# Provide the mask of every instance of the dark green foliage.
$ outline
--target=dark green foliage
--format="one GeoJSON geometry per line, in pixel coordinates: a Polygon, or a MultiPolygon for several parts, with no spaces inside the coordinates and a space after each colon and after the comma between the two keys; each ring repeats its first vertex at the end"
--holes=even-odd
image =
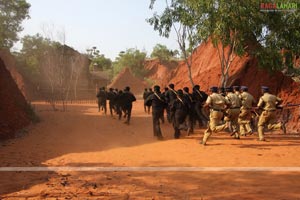
{"type": "MultiPolygon", "coordinates": [[[[249,54],[258,58],[260,66],[272,70],[282,70],[291,65],[289,57],[284,64],[283,59],[282,50],[290,52],[292,56],[300,55],[300,7],[295,11],[263,12],[259,9],[261,1],[257,0],[240,1],[234,0],[169,0],[170,3],[160,15],[156,13],[148,21],[160,35],[167,37],[169,36],[172,26],[177,23],[193,28],[189,37],[191,41],[195,44],[211,39],[215,47],[218,48],[221,63],[222,73],[226,77],[226,72],[235,56],[241,56],[249,54]],[[223,52],[226,47],[230,47],[229,54],[223,52]]],[[[151,8],[156,0],[151,0],[151,8]]],[[[280,3],[288,2],[284,0],[280,3]]]]}
{"type": "Polygon", "coordinates": [[[135,76],[143,78],[147,71],[144,68],[144,62],[146,57],[146,53],[144,52],[139,51],[141,50],[130,48],[132,49],[128,49],[124,52],[125,51],[120,52],[118,57],[117,57],[115,63],[114,61],[113,67],[114,75],[116,75],[124,68],[128,67],[135,76]]]}
{"type": "Polygon", "coordinates": [[[168,61],[174,56],[174,52],[168,49],[165,45],[157,44],[153,49],[153,50],[150,56],[152,58],[157,58],[161,61],[164,62],[164,61],[168,61]]]}
{"type": "Polygon", "coordinates": [[[0,3],[0,49],[4,48],[8,48],[8,49],[12,47],[14,42],[18,41],[17,33],[21,31],[22,31],[22,29],[21,24],[24,19],[29,18],[28,11],[29,13],[30,4],[28,3],[24,0],[1,0],[0,3]]]}

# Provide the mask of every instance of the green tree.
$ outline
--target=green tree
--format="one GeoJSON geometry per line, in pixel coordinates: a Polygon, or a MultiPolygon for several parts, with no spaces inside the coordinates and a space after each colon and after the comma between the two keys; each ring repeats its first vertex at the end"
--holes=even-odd
{"type": "Polygon", "coordinates": [[[141,51],[137,49],[131,48],[132,49],[128,49],[124,52],[125,51],[120,52],[113,65],[114,75],[118,74],[122,69],[126,67],[130,68],[132,73],[136,76],[138,77],[142,77],[145,75],[146,71],[144,68],[144,62],[146,57],[146,53],[141,51]]]}
{"type": "Polygon", "coordinates": [[[21,67],[22,72],[30,79],[34,82],[38,79],[41,74],[41,61],[43,61],[45,55],[43,54],[54,44],[48,39],[44,38],[39,34],[37,34],[33,36],[28,35],[24,36],[21,40],[22,44],[23,45],[21,50],[17,57],[19,64],[20,62],[19,67],[21,67]]]}
{"type": "MultiPolygon", "coordinates": [[[[210,39],[217,50],[221,65],[221,85],[226,87],[229,74],[229,70],[233,61],[237,56],[241,56],[247,53],[252,56],[256,56],[259,60],[260,66],[275,70],[282,69],[283,63],[281,52],[283,48],[295,54],[299,54],[299,43],[300,35],[299,10],[292,12],[261,12],[259,8],[260,4],[258,0],[241,1],[231,0],[172,0],[170,6],[167,6],[161,15],[155,14],[149,21],[159,33],[164,36],[168,36],[173,25],[177,23],[182,24],[189,28],[190,26],[192,31],[188,31],[188,38],[192,38],[191,42],[199,43],[210,39]]],[[[150,1],[153,4],[155,0],[150,1]]]]}
{"type": "MultiPolygon", "coordinates": [[[[184,60],[187,66],[188,70],[188,77],[193,87],[194,83],[192,77],[192,71],[191,73],[193,62],[193,53],[201,41],[197,34],[196,21],[194,12],[188,4],[181,0],[175,0],[170,3],[166,0],[166,7],[164,11],[163,11],[161,15],[154,13],[153,17],[147,20],[153,26],[155,30],[159,31],[160,35],[168,38],[170,33],[173,28],[176,33],[177,39],[178,44],[181,52],[181,56],[184,60]]],[[[153,9],[154,7],[155,0],[151,0],[150,9],[153,9]]]]}
{"type": "Polygon", "coordinates": [[[0,30],[0,49],[3,48],[8,48],[8,49],[12,47],[14,42],[18,41],[17,33],[23,30],[21,24],[23,20],[29,18],[29,14],[28,14],[30,6],[31,5],[25,1],[27,0],[1,0],[0,3],[0,25],[1,23],[0,30]]]}
{"type": "Polygon", "coordinates": [[[152,52],[150,56],[152,58],[157,58],[161,61],[169,61],[172,56],[173,58],[173,51],[169,50],[165,45],[160,44],[156,44],[156,46],[154,47],[152,52]]]}
{"type": "Polygon", "coordinates": [[[101,53],[98,57],[94,58],[92,63],[96,66],[98,70],[104,70],[102,71],[110,70],[112,67],[112,61],[108,58],[107,58],[102,54],[101,53]]]}
{"type": "Polygon", "coordinates": [[[111,59],[105,57],[104,54],[100,54],[100,50],[97,49],[97,47],[92,47],[91,49],[87,49],[87,54],[88,56],[92,61],[90,65],[90,69],[95,70],[99,70],[104,71],[111,70],[112,68],[112,63],[111,59]]]}

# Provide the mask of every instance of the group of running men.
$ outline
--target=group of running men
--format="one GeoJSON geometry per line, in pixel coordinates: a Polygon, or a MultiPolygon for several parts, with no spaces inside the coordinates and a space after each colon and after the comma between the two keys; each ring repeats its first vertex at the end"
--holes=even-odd
{"type": "MultiPolygon", "coordinates": [[[[190,92],[188,87],[176,90],[174,84],[169,84],[162,93],[158,84],[152,88],[145,89],[143,96],[144,102],[144,108],[145,112],[150,114],[150,108],[152,107],[153,130],[154,136],[161,140],[163,136],[161,131],[160,124],[165,122],[164,113],[166,110],[167,121],[173,125],[174,131],[174,139],[180,138],[181,130],[186,130],[188,135],[194,132],[194,125],[198,122],[200,127],[206,127],[203,138],[200,143],[205,145],[208,139],[213,132],[219,132],[227,129],[232,137],[239,140],[241,136],[252,135],[254,130],[252,124],[253,116],[259,116],[257,124],[258,138],[259,141],[265,141],[264,134],[264,129],[266,126],[269,130],[276,129],[281,129],[285,134],[285,122],[276,123],[277,119],[275,111],[282,100],[269,92],[269,88],[265,86],[261,87],[262,94],[257,105],[253,96],[248,91],[247,86],[236,86],[224,88],[211,87],[209,95],[200,90],[200,85],[195,85],[190,92]],[[262,112],[260,115],[252,108],[254,107],[262,112]]],[[[124,123],[129,124],[130,122],[132,107],[132,102],[136,101],[136,97],[130,92],[130,87],[126,86],[124,90],[120,90],[111,88],[107,92],[105,87],[100,88],[97,94],[98,102],[98,111],[103,110],[106,115],[107,110],[106,105],[107,99],[109,102],[109,108],[111,116],[116,113],[121,120],[123,113],[126,120],[124,123]]]]}
{"type": "Polygon", "coordinates": [[[169,84],[162,93],[159,86],[154,86],[153,90],[145,90],[143,97],[144,97],[145,112],[149,112],[149,109],[152,105],[153,130],[154,136],[161,140],[163,138],[160,127],[160,121],[164,122],[164,112],[166,109],[168,121],[173,124],[174,132],[174,138],[178,139],[180,136],[180,130],[187,130],[188,135],[194,131],[194,124],[198,121],[200,126],[206,127],[203,138],[199,143],[206,145],[207,140],[213,132],[219,132],[228,129],[232,137],[240,140],[240,136],[253,135],[253,128],[251,124],[253,117],[259,114],[252,108],[254,107],[261,111],[258,121],[257,126],[259,141],[265,141],[264,134],[264,129],[266,126],[269,130],[276,129],[280,129],[286,132],[284,122],[277,123],[276,112],[277,107],[283,100],[269,93],[269,88],[265,86],[261,87],[262,94],[257,105],[253,96],[248,91],[247,86],[236,86],[224,88],[212,87],[210,89],[211,94],[209,95],[200,90],[200,85],[195,85],[191,94],[188,87],[177,90],[174,89],[174,84],[169,84]]]}
{"type": "Polygon", "coordinates": [[[109,102],[109,109],[112,117],[114,112],[118,115],[119,121],[122,117],[122,113],[126,119],[127,120],[123,123],[129,124],[130,123],[132,107],[132,102],[136,101],[136,97],[130,92],[130,88],[128,85],[124,90],[120,90],[111,88],[109,88],[109,91],[106,91],[106,88],[104,87],[99,88],[99,90],[96,96],[98,100],[98,111],[103,110],[106,115],[107,111],[107,99],[109,102]]]}

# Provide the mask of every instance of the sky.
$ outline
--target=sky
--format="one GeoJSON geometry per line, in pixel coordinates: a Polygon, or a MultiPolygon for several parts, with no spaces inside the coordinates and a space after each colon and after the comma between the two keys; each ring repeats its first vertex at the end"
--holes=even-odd
{"type": "MultiPolygon", "coordinates": [[[[131,48],[135,48],[146,51],[149,56],[157,43],[165,45],[171,50],[178,49],[174,30],[169,38],[160,37],[158,32],[154,30],[152,26],[146,22],[146,19],[151,17],[155,11],[161,12],[165,6],[165,1],[161,0],[157,0],[153,10],[149,10],[150,0],[25,0],[31,4],[30,11],[30,19],[25,20],[22,24],[24,29],[19,35],[21,38],[25,35],[34,35],[38,33],[51,38],[67,45],[82,53],[86,53],[86,49],[96,46],[100,53],[113,60],[118,56],[119,52],[131,48]],[[65,35],[64,40],[62,35],[65,35]]],[[[14,48],[21,48],[20,43],[14,48]]]]}

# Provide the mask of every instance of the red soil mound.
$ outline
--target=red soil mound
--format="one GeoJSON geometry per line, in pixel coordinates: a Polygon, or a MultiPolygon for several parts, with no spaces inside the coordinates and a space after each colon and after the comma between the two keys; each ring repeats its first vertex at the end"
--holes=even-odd
{"type": "Polygon", "coordinates": [[[123,89],[127,86],[129,86],[131,88],[131,92],[135,94],[142,94],[144,90],[144,88],[149,87],[144,81],[134,76],[133,75],[130,71],[129,68],[125,68],[124,70],[119,73],[110,85],[108,85],[108,88],[114,88],[123,89]]]}
{"type": "Polygon", "coordinates": [[[146,70],[148,70],[146,77],[152,80],[153,81],[153,85],[159,85],[164,86],[169,82],[172,77],[171,71],[178,66],[178,63],[176,61],[166,62],[162,62],[158,60],[160,59],[152,59],[150,60],[146,60],[144,64],[146,70]]]}
{"type": "MultiPolygon", "coordinates": [[[[273,93],[279,95],[284,101],[284,103],[299,103],[300,95],[300,84],[296,83],[289,77],[284,76],[281,72],[271,73],[265,70],[258,68],[258,64],[256,60],[247,55],[242,57],[236,57],[232,64],[229,74],[229,78],[228,85],[245,85],[249,87],[249,91],[254,95],[256,99],[260,96],[260,88],[262,85],[269,86],[272,92],[273,93]]],[[[219,86],[221,74],[220,63],[217,50],[210,41],[200,45],[193,55],[192,77],[195,84],[199,84],[204,91],[208,91],[212,85],[219,86]]],[[[166,85],[169,83],[174,83],[176,88],[182,88],[185,86],[191,87],[188,77],[188,71],[185,62],[180,62],[177,68],[167,74],[163,79],[162,85],[166,85]]],[[[291,109],[292,118],[288,124],[288,127],[294,131],[300,131],[299,109],[291,109]]]]}
{"type": "Polygon", "coordinates": [[[13,137],[15,132],[20,129],[29,124],[30,120],[28,112],[29,107],[24,97],[17,86],[12,77],[10,73],[6,68],[4,62],[0,57],[0,106],[1,104],[0,111],[0,139],[13,137]]]}
{"type": "Polygon", "coordinates": [[[28,97],[29,93],[29,89],[23,77],[19,72],[16,67],[16,63],[15,58],[11,54],[9,51],[5,50],[0,50],[0,56],[4,63],[6,67],[9,71],[11,75],[16,83],[19,89],[26,98],[28,97]]]}
{"type": "MultiPolygon", "coordinates": [[[[193,55],[192,74],[193,79],[195,84],[199,84],[204,91],[208,91],[209,87],[213,85],[220,86],[220,80],[221,74],[220,63],[218,55],[217,50],[209,40],[208,42],[200,45],[195,51],[193,55]]],[[[188,71],[185,62],[181,62],[178,67],[172,73],[172,78],[169,82],[174,83],[177,88],[181,88],[185,86],[191,87],[192,86],[188,78],[188,71]]],[[[237,58],[233,61],[231,69],[229,72],[230,75],[234,74],[251,59],[247,57],[237,58]]]]}

